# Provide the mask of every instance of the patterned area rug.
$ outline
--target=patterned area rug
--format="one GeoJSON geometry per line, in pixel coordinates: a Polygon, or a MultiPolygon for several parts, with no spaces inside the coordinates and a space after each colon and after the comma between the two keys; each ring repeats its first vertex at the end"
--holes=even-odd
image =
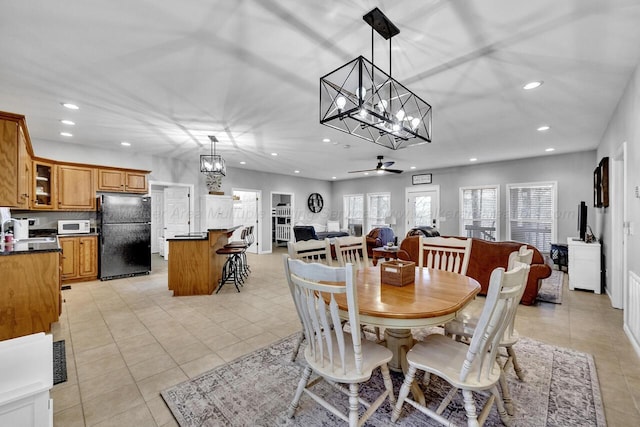
{"type": "Polygon", "coordinates": [[[66,355],[65,346],[65,341],[63,340],[53,342],[53,384],[55,385],[67,381],[66,355]]]}
{"type": "MultiPolygon", "coordinates": [[[[302,398],[294,419],[287,418],[286,411],[300,377],[305,362],[302,349],[296,362],[290,362],[290,356],[296,338],[295,334],[276,343],[161,392],[161,394],[180,426],[321,426],[346,424],[305,395],[302,398]]],[[[602,426],[606,425],[595,365],[591,355],[577,351],[547,345],[524,337],[516,346],[519,361],[526,373],[525,382],[520,382],[510,368],[508,372],[508,380],[517,411],[513,419],[513,426],[602,426]]],[[[433,426],[440,425],[406,404],[402,415],[396,426],[433,426]]],[[[426,395],[430,406],[434,409],[449,389],[446,383],[434,376],[426,395]]],[[[460,425],[466,425],[462,397],[460,393],[442,414],[460,425]]],[[[349,405],[346,397],[321,381],[315,388],[335,404],[345,409],[349,405]]],[[[365,426],[389,426],[392,409],[387,402],[369,419],[365,426]]],[[[368,400],[385,388],[379,371],[374,371],[373,380],[361,387],[361,394],[368,400]]],[[[494,405],[485,426],[502,425],[494,405]]],[[[392,372],[395,395],[399,390],[404,376],[392,372]]]]}
{"type": "Polygon", "coordinates": [[[542,283],[537,298],[538,301],[549,302],[549,303],[560,304],[562,303],[562,293],[565,274],[563,271],[553,269],[551,275],[547,278],[542,280],[542,283]]]}

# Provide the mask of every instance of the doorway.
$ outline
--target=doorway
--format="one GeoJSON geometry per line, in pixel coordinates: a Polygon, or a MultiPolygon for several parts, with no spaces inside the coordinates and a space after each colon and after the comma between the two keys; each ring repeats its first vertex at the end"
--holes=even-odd
{"type": "Polygon", "coordinates": [[[289,193],[271,192],[271,247],[284,246],[286,246],[288,241],[293,241],[293,227],[294,199],[294,193],[289,193]]]}
{"type": "Polygon", "coordinates": [[[439,185],[423,185],[419,186],[406,188],[406,198],[407,202],[406,209],[405,234],[411,229],[415,227],[427,226],[437,228],[439,227],[439,220],[438,216],[439,210],[439,196],[440,190],[439,185]]]}
{"type": "Polygon", "coordinates": [[[258,254],[260,250],[261,222],[260,221],[261,215],[260,211],[261,201],[261,190],[239,189],[232,189],[234,199],[233,208],[233,226],[243,226],[235,231],[231,240],[241,240],[242,228],[253,225],[254,227],[253,235],[255,240],[253,244],[247,249],[247,252],[258,254]]]}
{"type": "Polygon", "coordinates": [[[626,159],[626,142],[623,142],[617,152],[611,164],[611,197],[612,201],[609,209],[611,210],[611,243],[612,247],[611,260],[611,279],[607,285],[607,292],[611,301],[612,307],[621,309],[625,308],[627,285],[627,231],[626,197],[627,191],[626,172],[627,168],[626,159]]]}
{"type": "Polygon", "coordinates": [[[168,259],[168,243],[166,239],[177,234],[189,233],[194,231],[194,208],[192,195],[195,187],[191,184],[186,184],[166,182],[157,182],[151,181],[150,186],[152,198],[152,219],[151,223],[152,233],[152,253],[158,253],[166,259],[168,259]]]}

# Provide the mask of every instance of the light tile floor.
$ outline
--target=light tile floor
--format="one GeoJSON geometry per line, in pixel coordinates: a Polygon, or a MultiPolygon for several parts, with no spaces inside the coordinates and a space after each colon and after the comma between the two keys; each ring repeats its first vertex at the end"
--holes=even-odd
{"type": "MultiPolygon", "coordinates": [[[[61,319],[52,328],[54,340],[66,339],[68,380],[54,387],[51,394],[54,401],[54,425],[59,427],[74,426],[173,426],[177,425],[158,392],[162,390],[255,350],[299,330],[299,323],[283,274],[281,254],[286,251],[279,247],[273,254],[248,255],[252,273],[239,294],[231,284],[225,285],[220,293],[206,296],[174,297],[167,289],[167,262],[154,254],[151,275],[102,282],[98,281],[73,284],[70,290],[63,291],[64,304],[61,319]]],[[[640,361],[622,330],[622,311],[611,308],[608,297],[580,291],[569,291],[565,282],[562,305],[542,303],[532,307],[520,306],[516,326],[521,334],[545,342],[589,352],[595,357],[609,426],[636,426],[640,417],[640,361]]],[[[474,304],[481,304],[484,299],[478,298],[474,304]]]]}

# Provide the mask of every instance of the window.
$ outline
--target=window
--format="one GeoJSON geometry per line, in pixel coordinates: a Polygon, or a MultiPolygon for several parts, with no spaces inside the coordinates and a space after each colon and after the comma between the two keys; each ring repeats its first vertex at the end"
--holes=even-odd
{"type": "Polygon", "coordinates": [[[390,215],[390,193],[369,193],[367,196],[368,213],[367,218],[367,232],[374,228],[388,226],[387,219],[390,215]]]}
{"type": "Polygon", "coordinates": [[[557,198],[557,184],[553,182],[541,182],[543,183],[507,184],[507,191],[508,201],[507,206],[508,212],[507,239],[528,243],[542,252],[549,252],[551,243],[556,240],[556,220],[554,215],[557,198]]]}
{"type": "Polygon", "coordinates": [[[348,227],[350,235],[362,235],[363,222],[364,216],[364,198],[362,194],[357,194],[353,195],[343,195],[343,224],[348,227]]]}
{"type": "Polygon", "coordinates": [[[499,240],[499,234],[500,226],[498,214],[499,204],[499,186],[483,186],[479,187],[460,187],[460,209],[461,213],[460,222],[460,235],[472,238],[494,241],[499,240]]]}

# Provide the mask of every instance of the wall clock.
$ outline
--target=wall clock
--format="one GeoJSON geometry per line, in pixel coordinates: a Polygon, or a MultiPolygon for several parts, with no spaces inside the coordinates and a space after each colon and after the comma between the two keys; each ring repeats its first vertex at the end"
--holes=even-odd
{"type": "Polygon", "coordinates": [[[309,196],[308,201],[308,206],[311,212],[315,213],[319,213],[323,208],[323,200],[322,196],[318,193],[313,193],[309,196]]]}

